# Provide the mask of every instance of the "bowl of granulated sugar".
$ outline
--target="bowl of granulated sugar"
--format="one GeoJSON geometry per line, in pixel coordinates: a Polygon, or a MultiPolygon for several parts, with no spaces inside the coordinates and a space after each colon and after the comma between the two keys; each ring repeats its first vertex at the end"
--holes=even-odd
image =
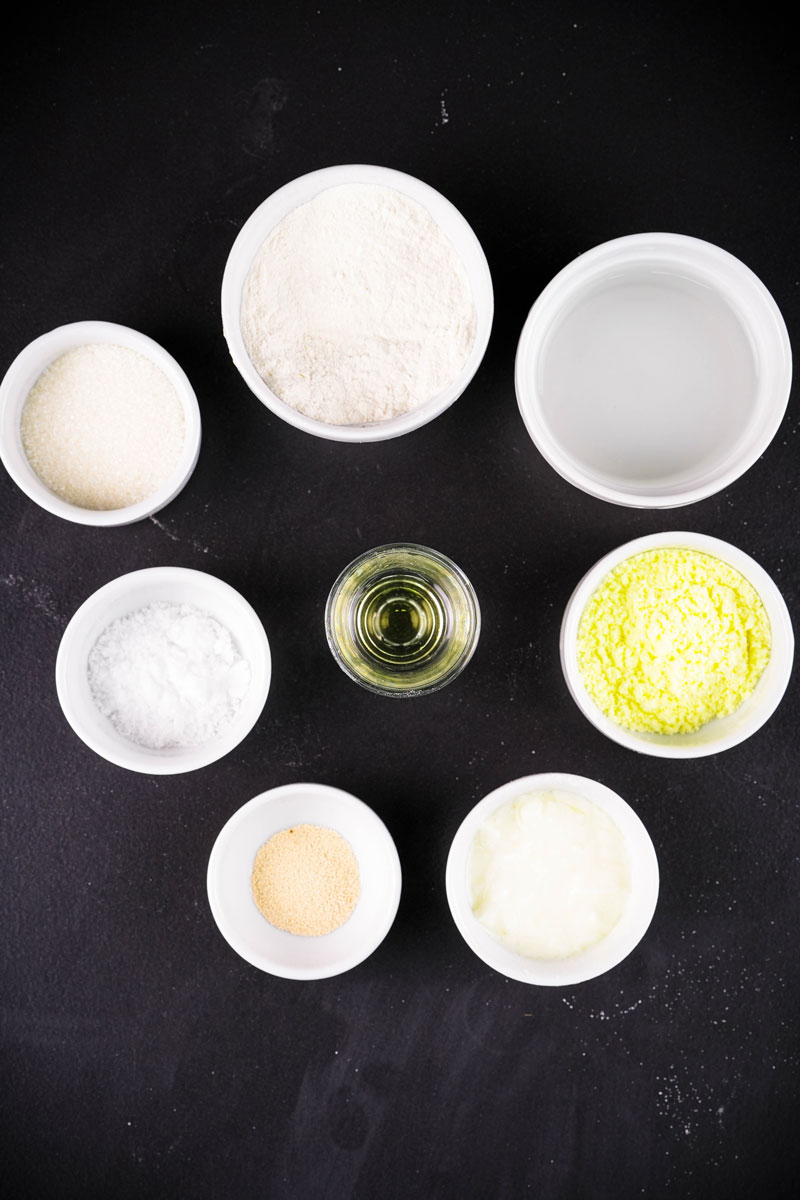
{"type": "Polygon", "coordinates": [[[293,783],[262,792],[233,813],[218,834],[209,857],[207,883],[209,906],[220,932],[232,949],[250,964],[273,975],[299,980],[332,977],[356,966],[372,954],[387,935],[395,919],[401,891],[401,867],[395,844],[384,822],[365,802],[340,789],[317,783],[293,783]]]}
{"type": "Polygon", "coordinates": [[[52,514],[83,525],[112,526],[134,523],[160,510],[182,490],[194,470],[200,450],[201,424],[196,395],[183,369],[163,347],[139,331],[106,321],[83,321],[60,326],[31,341],[14,360],[0,385],[0,456],[10,476],[27,496],[52,514]]]}
{"type": "Polygon", "coordinates": [[[231,249],[224,272],[221,299],[223,331],[233,361],[251,391],[277,416],[303,431],[332,440],[363,442],[392,438],[421,427],[446,410],[466,389],[479,367],[488,344],[493,316],[493,288],[485,255],[471,226],[450,201],[423,181],[395,170],[367,165],[341,165],[315,171],[289,182],[264,200],[244,224],[231,249]]]}

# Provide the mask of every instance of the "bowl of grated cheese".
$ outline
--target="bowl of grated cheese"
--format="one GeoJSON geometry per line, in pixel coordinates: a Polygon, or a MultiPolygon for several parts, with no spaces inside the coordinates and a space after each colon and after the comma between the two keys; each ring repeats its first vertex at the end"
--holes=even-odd
{"type": "Polygon", "coordinates": [[[52,514],[80,524],[96,526],[123,526],[150,516],[172,501],[187,483],[199,457],[202,424],[195,393],[183,369],[164,348],[141,332],[109,321],[81,321],[57,327],[33,340],[15,357],[0,385],[0,457],[12,479],[28,497],[52,514]]]}
{"type": "Polygon", "coordinates": [[[362,800],[338,788],[317,783],[296,783],[275,787],[256,796],[231,815],[216,837],[208,862],[207,887],[209,906],[219,930],[232,949],[250,964],[273,975],[299,980],[332,977],[348,970],[365,960],[386,937],[396,917],[401,891],[401,866],[394,842],[382,819],[362,800]]]}
{"type": "Polygon", "coordinates": [[[248,218],[233,243],[223,274],[221,301],[223,333],[234,363],[251,392],[274,414],[302,431],[332,440],[362,442],[392,438],[421,427],[446,410],[466,389],[484,357],[493,319],[493,288],[485,255],[471,226],[449,200],[421,180],[394,169],[358,164],[324,168],[295,179],[268,196],[248,218]]]}
{"type": "Polygon", "coordinates": [[[667,531],[636,538],[605,555],[583,576],[566,605],[560,633],[560,659],[567,688],[584,716],[607,737],[631,750],[666,758],[694,758],[722,752],[755,734],[777,708],[787,687],[793,665],[794,637],[789,612],[781,593],[766,571],[745,552],[721,539],[695,532],[667,531]]]}

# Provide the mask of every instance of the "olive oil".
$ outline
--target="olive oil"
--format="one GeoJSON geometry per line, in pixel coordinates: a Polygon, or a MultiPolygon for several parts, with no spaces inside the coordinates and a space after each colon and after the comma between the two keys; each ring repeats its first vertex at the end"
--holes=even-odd
{"type": "Polygon", "coordinates": [[[363,554],[342,571],[330,592],[326,608],[326,633],[331,651],[342,670],[362,686],[385,695],[412,696],[436,690],[455,677],[469,661],[477,643],[481,615],[471,584],[457,566],[439,552],[413,544],[389,544],[363,554]]]}
{"type": "Polygon", "coordinates": [[[400,669],[412,669],[434,657],[441,650],[448,628],[448,599],[434,584],[420,575],[398,571],[388,573],[370,582],[355,604],[355,635],[364,653],[376,661],[400,669]]]}

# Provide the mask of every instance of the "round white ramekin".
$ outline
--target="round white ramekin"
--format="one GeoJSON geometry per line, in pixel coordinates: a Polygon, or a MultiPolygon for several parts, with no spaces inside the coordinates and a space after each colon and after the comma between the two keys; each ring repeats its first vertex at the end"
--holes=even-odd
{"type": "Polygon", "coordinates": [[[475,234],[461,213],[441,194],[417,178],[389,168],[362,164],[330,166],[304,175],[278,189],[259,205],[242,227],[229,253],[222,281],[221,304],[223,331],[233,362],[254,395],[279,418],[304,431],[333,441],[368,442],[392,438],[419,428],[445,411],[464,391],[480,366],[489,340],[494,312],[493,289],[487,259],[475,234]],[[413,410],[380,422],[336,425],[318,421],[296,410],[273,392],[258,373],[247,352],[241,330],[240,316],[243,290],[254,258],[270,232],[288,213],[329,187],[350,183],[375,184],[393,188],[426,207],[463,262],[470,283],[477,316],[476,338],[469,356],[459,375],[441,392],[413,410]]]}
{"type": "Polygon", "coordinates": [[[207,875],[208,901],[216,924],[228,944],[250,964],[273,975],[299,980],[327,978],[351,969],[368,957],[385,938],[395,919],[401,892],[401,867],[394,841],[382,820],[363,801],[339,789],[317,783],[298,783],[272,788],[249,801],[231,816],[220,832],[210,854],[207,875]],[[259,910],[252,895],[251,878],[256,852],[274,833],[299,824],[311,824],[334,829],[350,844],[359,866],[360,895],[349,919],[340,928],[321,936],[299,936],[273,927],[259,910]]]}
{"type": "Polygon", "coordinates": [[[254,609],[235,589],[213,575],[190,569],[169,566],[141,569],[116,578],[94,592],[76,611],[64,631],[57,655],[55,672],[57,695],[65,717],[75,733],[92,750],[114,764],[143,774],[161,775],[189,772],[218,760],[235,748],[253,728],[266,702],[271,676],[271,656],[267,635],[254,609]],[[249,687],[233,720],[218,737],[201,745],[155,749],[141,746],[122,736],[96,706],[89,686],[88,659],[93,645],[111,622],[137,609],[156,602],[193,605],[226,626],[242,655],[250,664],[251,675],[249,687]]]}
{"type": "Polygon", "coordinates": [[[530,437],[547,462],[569,482],[596,498],[631,507],[667,508],[696,502],[726,487],[751,467],[771,442],[784,415],[791,387],[792,355],[785,323],[774,299],[752,271],[727,251],[697,238],[667,233],[641,233],[615,239],[590,249],[561,270],[538,296],[524,324],[516,354],[515,385],[520,413],[530,437]]]}
{"type": "Polygon", "coordinates": [[[560,631],[560,654],[562,670],[570,694],[589,721],[610,739],[632,750],[665,758],[694,758],[722,752],[752,736],[771,716],[781,701],[791,675],[794,652],[794,637],[788,609],[777,587],[764,569],[747,554],[723,540],[704,534],[681,531],[646,535],[622,545],[599,560],[579,582],[566,606],[560,631]],[[689,548],[717,558],[731,566],[747,579],[761,598],[770,623],[772,643],[769,660],[754,690],[733,714],[715,719],[691,733],[667,735],[630,731],[610,720],[598,707],[585,688],[578,665],[577,648],[579,624],[587,603],[607,575],[623,561],[641,552],[666,547],[689,548]]]}
{"type": "Polygon", "coordinates": [[[572,774],[555,772],[532,775],[511,781],[485,796],[466,816],[454,836],[447,860],[445,879],[447,898],[455,925],[472,951],[489,966],[505,976],[525,983],[548,986],[565,986],[589,980],[610,970],[630,954],[646,933],[656,909],[659,887],[658,861],[650,836],[638,815],[620,796],[598,781],[572,774]],[[631,892],[624,910],[616,926],[599,942],[585,950],[562,958],[545,959],[524,956],[506,947],[487,930],[475,916],[471,908],[468,866],[472,842],[479,829],[496,809],[524,795],[549,790],[577,794],[595,804],[610,816],[622,833],[628,849],[631,872],[631,892]]]}
{"type": "Polygon", "coordinates": [[[184,371],[170,354],[151,338],[131,328],[105,321],[80,321],[54,328],[28,344],[13,361],[0,385],[0,456],[11,478],[29,498],[54,515],[83,525],[100,526],[121,526],[141,520],[159,511],[174,499],[188,482],[198,460],[201,442],[201,420],[196,395],[184,371]],[[52,492],[32,468],[23,447],[20,428],[22,413],[29,392],[43,371],[56,359],[69,350],[92,343],[103,343],[124,346],[147,357],[160,368],[174,386],[183,409],[185,424],[184,445],[173,472],[154,492],[135,504],[112,510],[92,510],[74,505],[52,492]]]}

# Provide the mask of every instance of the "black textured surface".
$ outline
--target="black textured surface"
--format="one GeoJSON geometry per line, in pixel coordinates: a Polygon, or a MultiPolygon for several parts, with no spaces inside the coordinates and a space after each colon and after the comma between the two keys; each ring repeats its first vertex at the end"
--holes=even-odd
{"type": "Polygon", "coordinates": [[[798,610],[798,408],[795,394],[773,445],[742,479],[713,499],[670,513],[617,509],[570,488],[538,456],[515,409],[512,360],[522,323],[539,290],[573,256],[615,235],[657,229],[702,236],[741,257],[770,288],[798,340],[798,166],[796,58],[770,6],[718,16],[686,4],[441,3],[427,17],[408,5],[296,4],[64,7],[44,19],[33,10],[3,49],[2,368],[35,336],[63,322],[93,317],[132,325],[160,341],[188,371],[201,405],[205,443],[189,486],[157,519],[113,531],[81,528],[41,512],[1,474],[2,723],[1,897],[2,1177],[17,1197],[498,1198],[785,1197],[797,1172],[798,694],[795,677],[778,712],[752,740],[715,758],[672,763],[633,754],[601,738],[571,704],[559,670],[556,640],[563,606],[579,576],[607,549],[649,530],[691,528],[726,538],[754,556],[780,585],[796,622],[798,610]],[[249,212],[272,190],[310,169],[354,160],[399,168],[437,187],[465,213],[485,247],[495,283],[496,318],[487,356],[465,396],[429,427],[387,444],[351,446],[314,439],[279,422],[244,387],[220,335],[219,287],[227,251],[249,212]],[[443,880],[448,843],[471,804],[504,781],[540,769],[593,775],[628,798],[648,826],[661,862],[662,886],[657,915],[643,944],[609,975],[573,989],[536,990],[492,974],[463,944],[448,915],[443,880]],[[58,709],[52,672],[60,635],[76,606],[112,576],[157,563],[207,569],[241,590],[261,615],[274,649],[274,683],[261,721],[234,754],[201,772],[170,778],[139,777],[99,760],[75,738],[58,709]],[[397,922],[375,955],[332,981],[295,983],[265,976],[238,959],[216,931],[205,897],[205,864],[217,831],[239,805],[268,787],[308,778],[347,788],[373,806],[395,835],[405,876],[397,922]],[[321,625],[325,596],[340,567],[368,546],[406,538],[449,553],[474,581],[484,612],[483,640],[466,673],[441,694],[406,704],[378,699],[352,685],[331,661],[321,625]]]}

